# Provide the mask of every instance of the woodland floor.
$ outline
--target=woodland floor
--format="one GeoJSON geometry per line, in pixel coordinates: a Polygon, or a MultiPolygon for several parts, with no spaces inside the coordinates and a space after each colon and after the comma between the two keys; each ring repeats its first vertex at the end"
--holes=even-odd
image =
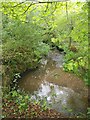
{"type": "Polygon", "coordinates": [[[55,110],[49,109],[43,110],[39,105],[35,104],[29,104],[27,109],[25,109],[21,111],[19,111],[18,105],[13,101],[8,101],[7,99],[3,99],[3,103],[2,110],[3,115],[5,115],[5,118],[68,118],[66,116],[61,113],[56,112],[55,110]]]}

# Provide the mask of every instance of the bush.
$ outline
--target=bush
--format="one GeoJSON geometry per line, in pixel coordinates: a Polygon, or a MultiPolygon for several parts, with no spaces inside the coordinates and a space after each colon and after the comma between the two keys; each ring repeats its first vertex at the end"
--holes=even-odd
{"type": "Polygon", "coordinates": [[[3,31],[6,31],[8,38],[7,40],[5,35],[3,38],[3,64],[4,68],[3,79],[3,85],[7,86],[8,85],[10,84],[11,80],[13,80],[14,75],[18,73],[22,73],[29,69],[36,68],[42,56],[47,54],[49,50],[49,46],[44,43],[42,43],[41,34],[38,26],[32,23],[21,23],[18,19],[17,21],[8,19],[8,25],[6,25],[3,29],[3,31]],[[8,81],[7,79],[8,77],[8,81]]]}

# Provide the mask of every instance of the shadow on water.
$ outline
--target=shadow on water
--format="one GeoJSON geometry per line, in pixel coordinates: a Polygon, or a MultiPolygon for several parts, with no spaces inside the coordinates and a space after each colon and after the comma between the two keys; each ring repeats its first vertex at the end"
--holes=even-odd
{"type": "Polygon", "coordinates": [[[69,116],[78,115],[79,113],[83,113],[85,114],[87,110],[87,104],[88,100],[87,98],[88,94],[87,89],[83,81],[79,78],[73,74],[72,74],[65,72],[62,70],[63,60],[64,55],[56,50],[53,50],[55,51],[49,53],[47,57],[43,58],[41,61],[41,63],[38,69],[29,73],[26,75],[20,80],[18,84],[20,89],[24,90],[25,91],[30,93],[32,97],[32,99],[34,99],[38,101],[45,99],[46,99],[47,103],[46,104],[53,109],[54,109],[59,112],[61,112],[69,116]]]}

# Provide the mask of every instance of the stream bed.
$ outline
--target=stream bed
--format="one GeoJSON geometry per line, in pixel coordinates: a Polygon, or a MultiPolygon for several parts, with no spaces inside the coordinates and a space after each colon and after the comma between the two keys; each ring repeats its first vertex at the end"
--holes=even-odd
{"type": "Polygon", "coordinates": [[[84,80],[82,80],[73,74],[63,71],[62,67],[64,62],[63,60],[64,54],[59,52],[58,50],[54,50],[49,53],[47,57],[43,57],[41,60],[39,67],[36,70],[32,71],[24,76],[19,82],[18,85],[20,90],[24,90],[26,92],[31,95],[32,100],[41,101],[45,100],[46,102],[45,104],[52,109],[56,109],[55,110],[64,114],[68,116],[73,116],[81,114],[86,114],[87,110],[88,100],[88,90],[83,81],[84,80]]]}

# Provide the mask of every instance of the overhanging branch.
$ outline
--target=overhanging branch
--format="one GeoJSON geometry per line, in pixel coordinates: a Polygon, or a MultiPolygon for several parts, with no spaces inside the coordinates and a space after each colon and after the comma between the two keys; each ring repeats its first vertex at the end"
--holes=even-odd
{"type": "Polygon", "coordinates": [[[18,3],[17,5],[11,7],[16,7],[22,4],[24,4],[26,2],[27,3],[28,2],[28,4],[30,4],[29,6],[27,6],[27,9],[22,13],[22,15],[25,14],[31,6],[35,4],[43,4],[43,3],[57,3],[57,2],[66,2],[70,0],[40,1],[37,0],[37,1],[23,1],[23,2],[18,3]],[[30,2],[30,3],[29,3],[30,2]]]}
{"type": "Polygon", "coordinates": [[[17,4],[14,6],[12,7],[16,7],[26,2],[24,1],[25,2],[21,2],[17,4]]]}
{"type": "Polygon", "coordinates": [[[56,0],[54,1],[42,1],[44,2],[40,1],[35,2],[38,3],[49,3],[60,2],[65,2],[70,0],[62,0],[58,1],[60,0],[56,0]]]}
{"type": "Polygon", "coordinates": [[[22,15],[26,13],[28,10],[33,4],[34,3],[31,3],[24,12],[23,14],[22,12],[22,15]]]}
{"type": "Polygon", "coordinates": [[[21,2],[14,6],[12,7],[17,7],[17,6],[22,4],[26,2],[30,2],[34,4],[44,3],[48,3],[61,2],[65,2],[70,0],[61,0],[49,1],[40,1],[36,0],[38,1],[27,1],[21,2]]]}

